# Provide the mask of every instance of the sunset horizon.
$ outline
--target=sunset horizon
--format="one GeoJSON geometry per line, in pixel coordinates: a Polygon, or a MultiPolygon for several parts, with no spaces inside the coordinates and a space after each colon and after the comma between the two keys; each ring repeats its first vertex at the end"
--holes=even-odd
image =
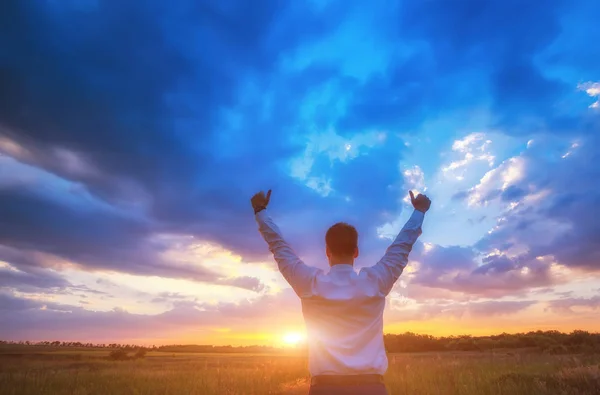
{"type": "MultiPolygon", "coordinates": [[[[40,339],[0,339],[0,343],[17,344],[44,345],[41,343],[50,343],[59,342],[61,347],[64,343],[71,345],[79,343],[96,347],[115,345],[128,345],[136,347],[187,346],[203,346],[240,348],[249,347],[261,347],[285,350],[292,350],[307,346],[306,332],[298,331],[278,334],[252,333],[238,333],[229,339],[225,336],[214,342],[206,342],[207,338],[196,341],[192,338],[154,339],[150,340],[138,339],[107,339],[99,341],[93,341],[85,338],[75,339],[50,338],[40,339]]],[[[484,330],[473,333],[461,333],[438,334],[416,331],[392,332],[384,331],[384,336],[393,335],[404,335],[408,333],[425,336],[431,336],[435,338],[459,338],[463,337],[484,338],[503,335],[520,335],[539,332],[559,332],[566,335],[579,331],[588,332],[593,335],[599,335],[600,331],[575,328],[564,330],[549,327],[547,328],[533,327],[529,330],[515,331],[499,331],[495,332],[484,330]]]]}

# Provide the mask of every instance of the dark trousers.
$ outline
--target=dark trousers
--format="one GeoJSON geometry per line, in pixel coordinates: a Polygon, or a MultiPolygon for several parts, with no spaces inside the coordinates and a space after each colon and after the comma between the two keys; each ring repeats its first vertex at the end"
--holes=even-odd
{"type": "Polygon", "coordinates": [[[338,375],[328,376],[315,376],[311,378],[311,385],[309,395],[388,395],[383,379],[383,376],[375,374],[363,374],[361,375],[354,375],[342,376],[338,375]]]}
{"type": "Polygon", "coordinates": [[[321,384],[311,385],[309,395],[388,395],[387,389],[383,383],[374,383],[370,384],[344,385],[321,384]]]}

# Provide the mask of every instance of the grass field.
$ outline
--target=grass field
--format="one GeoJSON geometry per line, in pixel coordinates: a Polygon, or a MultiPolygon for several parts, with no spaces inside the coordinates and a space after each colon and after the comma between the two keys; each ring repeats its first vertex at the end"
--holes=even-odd
{"type": "MultiPolygon", "coordinates": [[[[62,350],[53,352],[0,350],[0,395],[29,394],[34,395],[55,394],[60,395],[115,394],[306,394],[308,390],[306,359],[300,356],[224,354],[173,354],[161,352],[150,352],[144,359],[123,361],[110,361],[106,359],[109,351],[97,350],[62,350]]],[[[522,395],[551,394],[600,394],[600,355],[556,356],[533,353],[505,353],[451,353],[434,354],[402,354],[390,355],[390,366],[385,378],[391,394],[445,394],[470,395],[499,394],[522,395]]]]}

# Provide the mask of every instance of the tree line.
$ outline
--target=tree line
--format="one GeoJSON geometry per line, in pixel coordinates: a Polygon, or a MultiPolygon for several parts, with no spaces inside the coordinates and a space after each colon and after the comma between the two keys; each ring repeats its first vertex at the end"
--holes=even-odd
{"type": "Polygon", "coordinates": [[[541,351],[553,353],[572,352],[600,352],[600,333],[592,333],[582,330],[576,330],[569,333],[564,333],[556,330],[544,331],[539,330],[522,333],[509,334],[505,333],[488,336],[475,336],[465,335],[459,336],[437,337],[409,332],[402,334],[384,334],[384,343],[387,351],[397,353],[407,352],[480,351],[499,349],[513,349],[534,348],[541,351]]]}
{"type": "MultiPolygon", "coordinates": [[[[511,334],[505,333],[488,336],[475,336],[467,335],[440,337],[409,332],[401,334],[384,334],[384,342],[386,350],[391,353],[460,351],[482,351],[498,349],[518,349],[529,348],[551,353],[582,352],[600,352],[600,333],[593,333],[582,330],[576,330],[569,333],[564,333],[556,330],[540,331],[511,334]]],[[[177,353],[181,352],[204,353],[268,353],[289,352],[289,348],[285,349],[277,347],[256,345],[248,346],[185,345],[139,346],[141,345],[114,343],[90,343],[59,341],[0,341],[0,345],[12,345],[60,348],[114,349],[130,351],[139,350],[177,353]]],[[[306,344],[302,344],[295,348],[299,351],[306,351],[306,344]]]]}

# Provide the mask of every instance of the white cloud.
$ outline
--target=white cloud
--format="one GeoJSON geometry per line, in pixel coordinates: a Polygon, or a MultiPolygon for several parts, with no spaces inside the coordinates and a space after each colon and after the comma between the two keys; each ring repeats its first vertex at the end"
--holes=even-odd
{"type": "MultiPolygon", "coordinates": [[[[445,152],[441,154],[442,161],[433,175],[427,175],[427,183],[421,181],[422,166],[427,165],[434,158],[428,157],[426,152],[420,152],[410,161],[418,166],[400,168],[406,187],[422,186],[433,201],[432,208],[428,215],[428,223],[432,224],[423,235],[423,240],[443,245],[470,245],[480,239],[495,223],[495,217],[502,211],[497,207],[469,206],[463,201],[456,198],[457,193],[464,193],[469,187],[479,184],[481,179],[490,169],[490,164],[497,163],[497,158],[502,159],[507,157],[509,153],[514,155],[514,150],[524,146],[527,140],[518,139],[498,133],[494,131],[472,133],[473,127],[459,138],[449,141],[445,152]],[[457,232],[457,225],[462,231],[457,232]]],[[[396,218],[387,221],[378,228],[378,233],[381,238],[394,237],[412,210],[408,209],[396,218]]],[[[404,204],[409,205],[408,196],[402,196],[404,204]]],[[[507,180],[516,175],[508,173],[507,180]]]]}
{"type": "Polygon", "coordinates": [[[455,140],[452,146],[452,151],[465,152],[471,152],[472,146],[476,144],[481,141],[485,137],[484,133],[472,133],[459,140],[455,140]]]}
{"type": "Polygon", "coordinates": [[[523,178],[526,164],[524,157],[517,156],[510,158],[503,162],[497,167],[487,172],[476,186],[472,188],[469,194],[468,202],[469,206],[478,206],[487,204],[487,197],[492,193],[497,190],[503,191],[523,178]]]}
{"type": "MultiPolygon", "coordinates": [[[[578,89],[582,91],[584,91],[591,97],[593,97],[600,98],[600,82],[587,82],[578,85],[578,89]]],[[[589,108],[597,109],[600,108],[600,99],[590,105],[589,108]]]]}
{"type": "Polygon", "coordinates": [[[452,146],[452,151],[460,154],[462,156],[446,165],[441,168],[442,172],[448,176],[456,178],[458,180],[464,179],[464,175],[467,170],[467,168],[473,161],[483,161],[488,163],[488,167],[494,165],[495,156],[491,154],[490,149],[492,142],[484,133],[478,132],[480,133],[472,133],[459,140],[455,140],[452,146]]]}
{"type": "Polygon", "coordinates": [[[579,142],[576,142],[572,143],[569,149],[561,158],[564,159],[570,156],[576,149],[580,147],[580,143],[579,142]]]}
{"type": "Polygon", "coordinates": [[[306,180],[306,186],[314,190],[322,196],[327,196],[334,190],[331,186],[331,179],[323,177],[308,177],[306,180]]]}

